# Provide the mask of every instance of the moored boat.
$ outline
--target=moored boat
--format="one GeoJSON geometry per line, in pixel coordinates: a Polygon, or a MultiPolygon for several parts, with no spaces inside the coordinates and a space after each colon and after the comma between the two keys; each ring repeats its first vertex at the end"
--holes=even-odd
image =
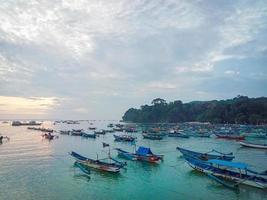
{"type": "Polygon", "coordinates": [[[240,142],[238,143],[244,147],[254,148],[261,149],[267,149],[267,144],[260,144],[248,142],[240,142]]]}
{"type": "Polygon", "coordinates": [[[97,159],[96,160],[85,157],[73,151],[69,154],[76,159],[76,162],[80,163],[88,167],[102,171],[104,171],[114,173],[119,173],[121,168],[122,168],[126,165],[120,162],[114,160],[116,159],[111,159],[114,161],[112,162],[107,162],[101,161],[97,159]]]}
{"type": "Polygon", "coordinates": [[[142,134],[144,139],[157,140],[162,140],[163,138],[163,136],[159,134],[155,133],[151,134],[153,133],[144,133],[142,134]]]}
{"type": "Polygon", "coordinates": [[[245,138],[245,136],[241,135],[232,135],[228,134],[230,135],[226,134],[215,134],[217,138],[221,139],[236,140],[244,140],[245,138]]]}
{"type": "Polygon", "coordinates": [[[231,161],[232,160],[236,157],[232,155],[234,154],[232,153],[224,153],[214,150],[212,150],[206,153],[202,153],[189,150],[183,148],[177,147],[176,149],[180,151],[183,155],[184,156],[188,156],[203,160],[215,159],[231,161]],[[215,152],[212,154],[210,153],[215,152]]]}
{"type": "Polygon", "coordinates": [[[130,142],[134,142],[136,138],[128,135],[113,135],[115,139],[115,141],[119,141],[130,142]]]}
{"type": "Polygon", "coordinates": [[[34,130],[44,132],[48,132],[49,133],[50,132],[51,133],[55,131],[53,129],[45,128],[41,128],[31,127],[27,127],[27,129],[32,130],[34,130]]]}
{"type": "Polygon", "coordinates": [[[48,140],[52,140],[56,138],[58,138],[58,136],[54,135],[53,135],[49,132],[50,133],[46,133],[42,135],[42,137],[48,140]]]}
{"type": "Polygon", "coordinates": [[[71,135],[74,136],[82,136],[83,134],[82,130],[83,131],[82,129],[74,129],[71,131],[71,135]]]}
{"type": "Polygon", "coordinates": [[[96,138],[96,134],[94,133],[88,133],[82,132],[82,137],[89,138],[96,138]]]}
{"type": "Polygon", "coordinates": [[[100,130],[98,131],[94,131],[95,134],[100,135],[105,135],[106,134],[105,130],[100,130]]]}
{"type": "Polygon", "coordinates": [[[176,137],[187,138],[191,137],[189,135],[185,134],[182,132],[176,131],[172,131],[174,132],[169,132],[168,135],[168,137],[176,137]]]}
{"type": "Polygon", "coordinates": [[[233,162],[221,160],[212,159],[212,160],[205,161],[197,159],[193,157],[187,156],[184,157],[189,165],[189,166],[198,171],[202,172],[206,174],[211,174],[214,176],[222,178],[227,180],[232,181],[237,185],[242,184],[263,189],[267,188],[267,185],[266,172],[259,173],[249,169],[247,164],[238,162],[233,162]]]}
{"type": "Polygon", "coordinates": [[[134,153],[128,152],[123,150],[119,148],[116,148],[117,152],[118,150],[118,155],[124,158],[131,160],[146,161],[146,162],[157,163],[159,161],[163,160],[163,155],[159,155],[153,154],[150,148],[142,147],[142,146],[138,148],[138,150],[134,153]]]}
{"type": "Polygon", "coordinates": [[[267,138],[267,134],[265,133],[259,132],[261,133],[245,133],[241,135],[245,136],[245,138],[253,138],[266,139],[267,138]]]}
{"type": "Polygon", "coordinates": [[[71,131],[65,130],[61,130],[58,132],[62,135],[70,135],[71,133],[71,131]]]}

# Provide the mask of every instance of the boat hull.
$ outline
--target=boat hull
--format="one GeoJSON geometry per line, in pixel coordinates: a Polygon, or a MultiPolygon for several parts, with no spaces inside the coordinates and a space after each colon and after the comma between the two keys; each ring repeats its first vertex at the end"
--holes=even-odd
{"type": "Polygon", "coordinates": [[[238,143],[244,147],[252,148],[261,149],[267,149],[267,145],[254,144],[250,143],[242,142],[240,142],[238,143]]]}
{"type": "Polygon", "coordinates": [[[205,161],[198,160],[194,158],[190,157],[192,158],[186,156],[185,158],[190,167],[193,168],[193,169],[206,174],[211,174],[218,177],[223,178],[226,180],[232,181],[238,183],[258,188],[263,189],[267,188],[267,179],[261,178],[256,179],[258,180],[249,180],[250,177],[251,179],[255,177],[254,175],[250,176],[243,174],[239,175],[241,174],[232,171],[223,169],[219,169],[208,164],[207,165],[205,161]],[[227,174],[232,174],[232,176],[231,176],[227,174]]]}
{"type": "Polygon", "coordinates": [[[80,163],[84,165],[93,169],[96,169],[102,171],[114,173],[119,173],[121,168],[123,167],[123,165],[119,165],[114,163],[108,163],[97,160],[90,159],[82,156],[74,152],[71,152],[70,155],[75,158],[76,162],[80,163]]]}
{"type": "Polygon", "coordinates": [[[217,138],[221,139],[236,140],[244,140],[245,138],[245,136],[240,136],[226,135],[217,135],[216,134],[217,138]]]}
{"type": "Polygon", "coordinates": [[[189,156],[197,158],[202,160],[217,159],[229,161],[231,161],[235,158],[234,156],[230,154],[230,155],[223,154],[219,155],[203,153],[199,153],[199,152],[192,151],[178,147],[176,149],[180,151],[184,156],[189,156]]]}
{"type": "Polygon", "coordinates": [[[120,149],[116,149],[118,152],[118,156],[122,157],[129,160],[150,162],[151,163],[156,163],[163,159],[163,156],[159,155],[154,155],[156,154],[151,155],[147,155],[147,156],[140,155],[133,153],[127,152],[120,149]]]}

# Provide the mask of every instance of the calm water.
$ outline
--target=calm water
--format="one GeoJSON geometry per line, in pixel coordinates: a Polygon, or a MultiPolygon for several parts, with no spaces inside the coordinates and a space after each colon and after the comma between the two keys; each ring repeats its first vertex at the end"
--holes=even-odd
{"type": "MultiPolygon", "coordinates": [[[[137,145],[151,146],[153,152],[165,155],[164,162],[158,165],[154,165],[131,161],[127,161],[128,165],[127,170],[122,170],[120,174],[114,175],[92,171],[90,177],[83,175],[77,168],[73,167],[74,160],[67,153],[73,150],[79,152],[84,155],[96,158],[96,152],[99,157],[107,157],[107,149],[102,149],[102,142],[108,142],[112,147],[119,147],[130,151],[134,151],[134,146],[126,143],[113,142],[113,134],[109,133],[96,139],[84,139],[80,137],[68,136],[60,135],[59,139],[54,140],[50,142],[42,139],[40,132],[28,130],[26,127],[13,127],[8,124],[0,124],[0,134],[9,136],[11,140],[0,145],[0,200],[33,199],[65,200],[72,199],[153,199],[229,199],[247,200],[250,199],[267,199],[267,192],[258,189],[247,187],[241,187],[239,194],[218,184],[199,173],[192,171],[180,156],[181,154],[174,149],[179,146],[201,151],[208,151],[212,149],[228,152],[232,151],[236,156],[235,160],[246,162],[256,169],[260,171],[267,169],[267,151],[242,148],[235,141],[228,141],[211,138],[192,138],[188,139],[176,138],[166,138],[161,141],[153,141],[143,140],[139,133],[134,133],[138,138],[137,145]]],[[[72,125],[60,124],[54,125],[50,122],[47,122],[43,125],[57,130],[76,128],[88,128],[89,124],[87,122],[77,125],[72,125]]],[[[108,122],[93,122],[99,128],[105,128],[108,122]]],[[[112,156],[117,157],[116,152],[112,151],[112,156]]]]}

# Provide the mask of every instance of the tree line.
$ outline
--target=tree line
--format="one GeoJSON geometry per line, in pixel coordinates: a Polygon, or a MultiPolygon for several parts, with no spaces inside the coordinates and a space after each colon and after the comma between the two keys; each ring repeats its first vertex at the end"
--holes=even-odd
{"type": "Polygon", "coordinates": [[[184,122],[195,121],[204,122],[219,123],[242,124],[267,124],[267,97],[251,98],[246,96],[242,96],[238,95],[238,96],[232,99],[223,100],[201,101],[196,101],[185,103],[179,100],[172,102],[167,103],[164,99],[158,98],[154,99],[151,103],[151,105],[142,105],[139,109],[133,108],[128,109],[122,117],[123,121],[141,123],[159,123],[165,122],[169,123],[184,122]]]}

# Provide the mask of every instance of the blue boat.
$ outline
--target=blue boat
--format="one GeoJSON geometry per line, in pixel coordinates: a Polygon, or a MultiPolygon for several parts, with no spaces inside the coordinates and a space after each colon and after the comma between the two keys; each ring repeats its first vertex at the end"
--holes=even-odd
{"type": "Polygon", "coordinates": [[[210,174],[216,177],[222,178],[227,180],[232,181],[237,185],[242,184],[262,189],[266,189],[267,187],[266,171],[262,173],[259,173],[252,170],[248,169],[248,165],[246,163],[234,162],[222,160],[213,159],[206,161],[201,160],[194,157],[188,156],[184,156],[185,159],[189,165],[189,166],[198,171],[202,172],[206,174],[210,174]]]}
{"type": "Polygon", "coordinates": [[[211,151],[206,153],[202,153],[189,150],[183,148],[177,147],[176,149],[180,151],[183,155],[183,156],[187,156],[194,157],[198,159],[205,160],[215,159],[231,161],[235,158],[233,155],[233,153],[222,153],[218,151],[214,150],[211,151]],[[212,152],[217,153],[215,154],[209,154],[212,152]]]}
{"type": "Polygon", "coordinates": [[[123,150],[119,148],[116,148],[117,152],[118,150],[118,155],[124,158],[131,160],[145,161],[147,162],[156,163],[161,160],[163,160],[163,155],[159,155],[153,154],[150,148],[142,147],[142,146],[138,148],[138,149],[135,153],[131,153],[123,150]]]}

